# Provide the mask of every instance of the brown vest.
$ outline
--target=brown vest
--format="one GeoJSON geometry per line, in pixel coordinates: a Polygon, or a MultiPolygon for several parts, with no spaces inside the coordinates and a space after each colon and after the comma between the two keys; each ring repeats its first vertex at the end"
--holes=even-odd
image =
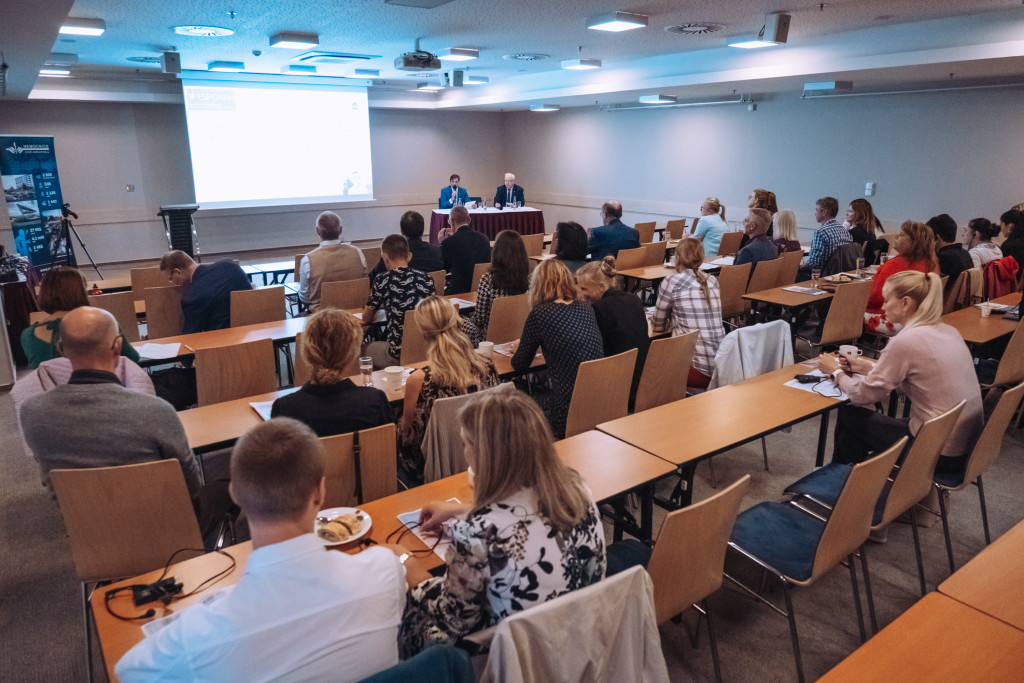
{"type": "Polygon", "coordinates": [[[309,262],[309,283],[308,300],[310,311],[316,311],[319,307],[322,283],[329,282],[356,279],[366,276],[367,269],[364,257],[361,250],[349,244],[342,243],[325,245],[321,246],[307,254],[309,262]]]}

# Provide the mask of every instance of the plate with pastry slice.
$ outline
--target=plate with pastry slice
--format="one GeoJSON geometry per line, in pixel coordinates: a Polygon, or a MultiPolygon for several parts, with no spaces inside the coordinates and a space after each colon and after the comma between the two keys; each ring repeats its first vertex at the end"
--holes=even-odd
{"type": "Polygon", "coordinates": [[[359,539],[368,533],[371,527],[371,519],[368,514],[356,508],[346,507],[337,507],[323,510],[318,514],[315,524],[315,533],[319,541],[326,546],[332,546],[350,543],[359,539]]]}

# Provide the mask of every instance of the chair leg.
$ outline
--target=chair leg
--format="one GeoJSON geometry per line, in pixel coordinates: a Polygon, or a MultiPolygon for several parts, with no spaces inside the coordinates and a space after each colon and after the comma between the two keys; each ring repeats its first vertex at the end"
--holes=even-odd
{"type": "Polygon", "coordinates": [[[706,618],[709,635],[710,648],[712,654],[716,683],[721,683],[722,679],[721,677],[720,662],[717,646],[717,642],[707,599],[706,597],[701,604],[703,613],[706,618]]]}
{"type": "Polygon", "coordinates": [[[990,532],[987,514],[987,510],[981,474],[979,475],[975,483],[978,489],[979,499],[986,545],[991,544],[990,532]]]}
{"type": "Polygon", "coordinates": [[[85,632],[86,638],[87,672],[88,680],[92,683],[93,679],[93,665],[91,640],[91,610],[89,602],[90,592],[88,582],[82,582],[82,590],[85,632]]]}
{"type": "Polygon", "coordinates": [[[762,436],[761,441],[763,455],[764,467],[765,471],[769,471],[768,458],[766,442],[766,438],[762,436]]]}
{"type": "Polygon", "coordinates": [[[925,576],[919,536],[919,531],[916,519],[918,506],[914,505],[910,510],[912,534],[913,538],[919,577],[922,598],[927,593],[925,576]]]}
{"type": "Polygon", "coordinates": [[[948,517],[944,490],[939,489],[939,502],[941,521],[942,521],[949,564],[951,575],[955,570],[955,566],[948,521],[948,517]]]}
{"type": "Polygon", "coordinates": [[[861,548],[860,553],[862,569],[864,576],[865,591],[869,614],[872,635],[878,632],[878,628],[872,590],[870,580],[870,576],[868,568],[866,545],[861,548]]]}
{"type": "Polygon", "coordinates": [[[802,663],[802,659],[798,639],[797,629],[792,601],[788,582],[783,581],[783,592],[786,604],[787,617],[789,622],[792,643],[797,671],[797,677],[798,683],[805,683],[805,678],[802,663]]]}
{"type": "MultiPolygon", "coordinates": [[[[856,611],[859,631],[862,643],[866,642],[867,638],[862,607],[861,606],[859,590],[856,575],[855,563],[853,554],[849,554],[847,558],[848,567],[850,572],[852,589],[856,611]]],[[[863,547],[860,551],[863,552],[863,547]]]]}

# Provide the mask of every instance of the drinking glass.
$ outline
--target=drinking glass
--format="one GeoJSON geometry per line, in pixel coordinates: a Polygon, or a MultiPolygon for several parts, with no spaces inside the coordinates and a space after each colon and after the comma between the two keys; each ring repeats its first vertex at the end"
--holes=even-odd
{"type": "Polygon", "coordinates": [[[880,256],[880,265],[885,264],[889,258],[889,254],[887,253],[882,253],[880,256]]]}
{"type": "Polygon", "coordinates": [[[814,289],[818,289],[818,283],[821,273],[820,269],[814,268],[811,272],[811,277],[814,289]]]}
{"type": "Polygon", "coordinates": [[[362,383],[363,386],[372,387],[373,383],[372,374],[373,372],[372,357],[359,357],[359,364],[362,383]]]}
{"type": "Polygon", "coordinates": [[[856,259],[856,269],[858,277],[863,275],[863,271],[865,260],[862,256],[856,259]]]}

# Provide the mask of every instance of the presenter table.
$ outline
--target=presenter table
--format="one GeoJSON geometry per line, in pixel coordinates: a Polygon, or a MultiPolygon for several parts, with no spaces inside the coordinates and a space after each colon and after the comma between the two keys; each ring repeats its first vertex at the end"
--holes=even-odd
{"type": "MultiPolygon", "coordinates": [[[[483,233],[493,240],[498,233],[504,230],[512,230],[525,235],[545,232],[543,214],[541,210],[527,207],[518,209],[505,209],[501,210],[493,208],[470,210],[471,221],[470,226],[473,230],[483,233]]],[[[447,226],[450,210],[446,209],[439,209],[432,212],[430,222],[430,244],[440,244],[438,233],[447,226]]]]}

